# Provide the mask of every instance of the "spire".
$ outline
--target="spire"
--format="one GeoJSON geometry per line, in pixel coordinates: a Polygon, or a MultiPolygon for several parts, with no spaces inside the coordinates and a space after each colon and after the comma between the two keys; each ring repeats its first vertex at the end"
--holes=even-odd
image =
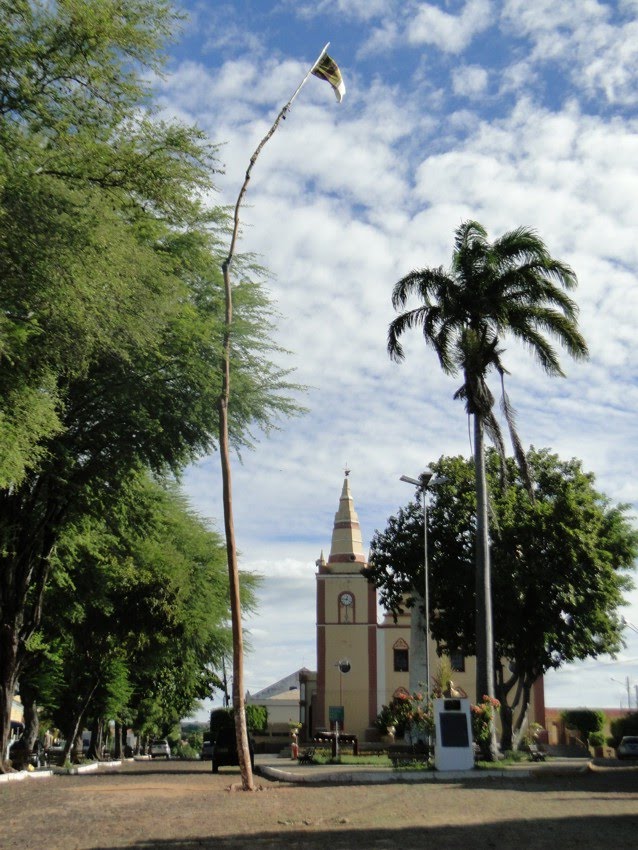
{"type": "Polygon", "coordinates": [[[359,572],[362,566],[366,563],[358,517],[355,510],[349,484],[349,478],[350,470],[346,468],[344,481],[338,509],[335,516],[330,554],[328,560],[329,565],[340,565],[338,571],[349,572],[359,572]]]}

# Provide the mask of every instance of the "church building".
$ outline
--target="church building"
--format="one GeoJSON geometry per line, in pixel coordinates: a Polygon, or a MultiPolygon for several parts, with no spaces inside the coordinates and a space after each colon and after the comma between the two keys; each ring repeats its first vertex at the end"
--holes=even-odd
{"type": "MultiPolygon", "coordinates": [[[[364,553],[361,531],[350,488],[349,473],[346,472],[332,533],[331,548],[326,562],[323,553],[316,563],[316,626],[317,674],[305,670],[299,671],[300,720],[302,727],[301,738],[311,738],[316,731],[334,729],[337,722],[341,730],[358,735],[360,740],[375,740],[378,734],[374,724],[379,711],[397,695],[415,690],[424,679],[422,664],[422,619],[408,610],[395,621],[390,613],[378,621],[376,589],[360,572],[368,564],[364,553]]],[[[455,686],[465,692],[471,701],[475,701],[475,659],[456,654],[450,658],[455,686]]],[[[534,685],[528,719],[544,724],[543,678],[534,685]]],[[[430,680],[436,677],[439,661],[435,643],[430,639],[430,680]]]]}

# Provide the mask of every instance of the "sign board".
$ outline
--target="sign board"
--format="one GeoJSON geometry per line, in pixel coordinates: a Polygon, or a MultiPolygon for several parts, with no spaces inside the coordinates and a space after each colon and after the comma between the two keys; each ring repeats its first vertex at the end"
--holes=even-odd
{"type": "Polygon", "coordinates": [[[474,768],[474,755],[472,743],[470,711],[469,699],[435,699],[434,704],[435,734],[435,765],[437,770],[467,770],[474,768]]]}
{"type": "Polygon", "coordinates": [[[344,706],[329,706],[329,718],[330,726],[332,727],[334,723],[339,723],[340,728],[343,729],[344,715],[344,706]]]}

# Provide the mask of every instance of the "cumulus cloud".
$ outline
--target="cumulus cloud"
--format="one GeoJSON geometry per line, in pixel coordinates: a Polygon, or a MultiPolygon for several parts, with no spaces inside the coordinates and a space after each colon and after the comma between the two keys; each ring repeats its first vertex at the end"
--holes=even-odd
{"type": "MultiPolygon", "coordinates": [[[[297,380],[312,387],[304,400],[310,414],[285,425],[235,467],[236,523],[242,565],[265,575],[260,611],[248,621],[255,637],[247,685],[253,691],[303,665],[314,667],[314,560],[327,549],[346,463],[352,468],[351,483],[365,542],[410,495],[398,479],[401,474],[413,475],[442,454],[470,453],[467,417],[452,397],[461,380],[446,377],[416,331],[406,339],[406,360],[401,366],[390,362],[385,349],[392,284],[412,268],[449,264],[455,227],[469,217],[483,222],[492,237],[521,224],[535,226],[553,254],[572,264],[581,282],[575,294],[592,357],[587,365],[565,361],[567,380],[550,380],[520,347],[507,341],[508,385],[524,442],[581,458],[611,498],[638,504],[638,482],[628,471],[638,467],[635,427],[638,385],[634,338],[638,314],[636,221],[638,217],[638,121],[622,112],[595,111],[582,104],[582,91],[603,94],[612,83],[614,102],[630,102],[633,72],[632,19],[636,3],[604,4],[586,0],[574,15],[572,5],[537,0],[532,6],[519,0],[413,4],[412,45],[435,44],[441,51],[428,51],[428,87],[413,63],[402,79],[367,74],[365,51],[353,50],[347,99],[338,107],[325,84],[313,79],[259,159],[242,214],[242,250],[256,252],[273,273],[272,290],[282,315],[277,340],[295,353],[284,364],[297,366],[297,380]],[[477,38],[488,24],[508,40],[498,66],[477,54],[477,38]],[[550,63],[564,72],[560,96],[540,97],[550,63]],[[452,111],[446,96],[447,78],[457,96],[468,97],[467,109],[452,111]],[[588,29],[606,67],[596,66],[586,39],[588,29]],[[617,77],[612,76],[611,58],[618,53],[617,77]],[[497,87],[502,97],[481,97],[497,87]]],[[[307,68],[303,57],[265,54],[224,57],[213,70],[195,56],[177,63],[163,88],[164,105],[176,115],[195,118],[223,147],[226,174],[220,177],[221,201],[233,203],[250,156],[307,68]]],[[[205,515],[221,517],[218,459],[213,457],[188,470],[188,492],[205,515]]],[[[361,48],[380,27],[405,32],[404,4],[386,13],[377,5],[355,42],[361,48]]],[[[602,669],[591,664],[577,674],[603,702],[607,697],[596,678],[602,669]]],[[[567,694],[571,678],[552,677],[552,694],[567,694]]],[[[625,655],[628,673],[638,674],[638,649],[625,655]]],[[[638,595],[633,593],[626,617],[638,622],[638,595]]],[[[364,6],[348,3],[348,16],[364,21],[364,6]]]]}
{"type": "Polygon", "coordinates": [[[407,36],[410,43],[415,45],[430,44],[447,53],[457,54],[466,48],[475,37],[490,26],[493,6],[490,0],[467,0],[458,15],[448,13],[431,3],[418,3],[407,30],[407,36]]]}
{"type": "MultiPolygon", "coordinates": [[[[578,15],[573,14],[573,7],[569,4],[543,0],[530,4],[524,0],[504,0],[501,18],[506,31],[519,37],[525,36],[531,43],[530,62],[542,64],[555,63],[569,73],[574,86],[593,98],[603,94],[609,103],[635,104],[637,96],[638,23],[634,17],[615,16],[613,6],[594,0],[583,0],[578,6],[578,15]]],[[[635,4],[621,4],[622,12],[635,13],[635,4]]]]}
{"type": "Polygon", "coordinates": [[[486,91],[488,85],[489,77],[487,70],[478,66],[463,66],[456,69],[452,72],[452,85],[454,93],[461,96],[474,97],[486,91]]]}

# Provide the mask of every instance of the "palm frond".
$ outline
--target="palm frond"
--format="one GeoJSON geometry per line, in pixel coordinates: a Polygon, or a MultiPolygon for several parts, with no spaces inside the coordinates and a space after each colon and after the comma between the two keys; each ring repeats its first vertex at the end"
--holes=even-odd
{"type": "Polygon", "coordinates": [[[501,408],[505,417],[514,453],[515,460],[525,486],[532,500],[534,499],[534,494],[530,471],[529,464],[516,427],[516,412],[511,404],[505,388],[505,370],[499,369],[501,384],[501,408]]]}

